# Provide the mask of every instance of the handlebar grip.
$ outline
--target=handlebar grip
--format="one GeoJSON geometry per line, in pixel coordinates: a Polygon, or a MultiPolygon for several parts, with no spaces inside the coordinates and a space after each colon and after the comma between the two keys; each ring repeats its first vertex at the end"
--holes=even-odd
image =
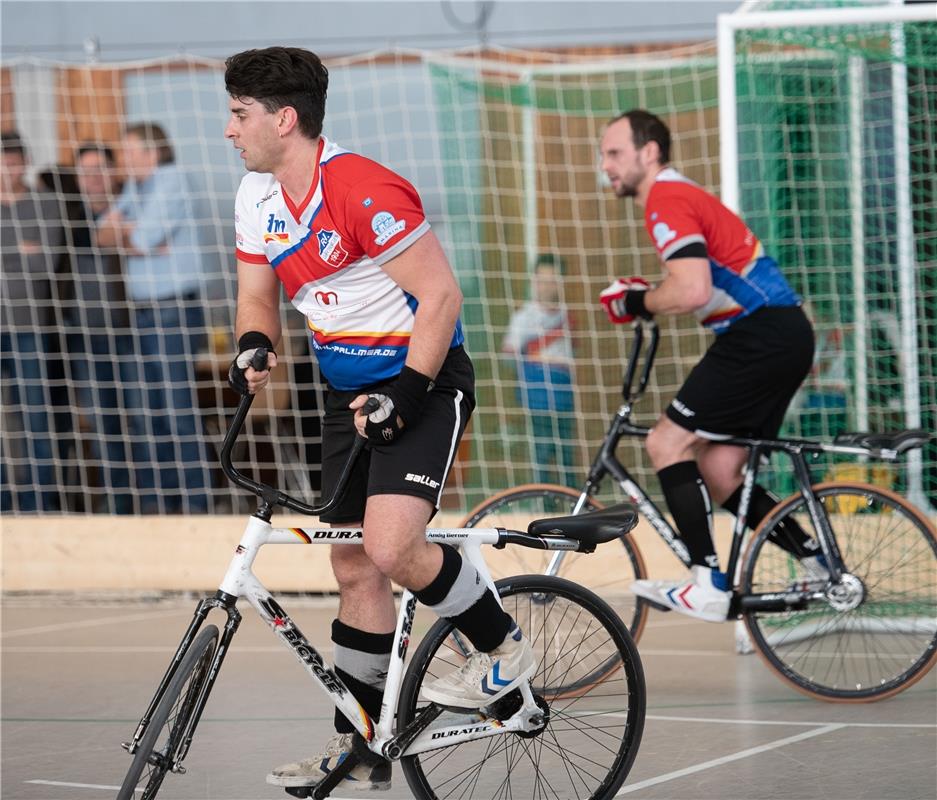
{"type": "Polygon", "coordinates": [[[251,358],[250,367],[259,372],[264,371],[268,369],[268,349],[264,347],[258,347],[251,358]]]}
{"type": "Polygon", "coordinates": [[[370,397],[362,407],[362,413],[367,416],[376,411],[380,408],[380,401],[374,397],[370,397]]]}

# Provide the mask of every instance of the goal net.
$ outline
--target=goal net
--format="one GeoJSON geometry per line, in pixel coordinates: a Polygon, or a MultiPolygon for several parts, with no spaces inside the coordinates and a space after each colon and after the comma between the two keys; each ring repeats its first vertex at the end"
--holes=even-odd
{"type": "MultiPolygon", "coordinates": [[[[325,134],[344,146],[385,163],[415,183],[465,293],[463,319],[477,375],[478,406],[456,461],[445,503],[453,511],[469,507],[494,491],[534,479],[579,485],[619,400],[631,330],[610,325],[597,305],[598,292],[617,276],[661,274],[637,208],[612,196],[598,171],[598,141],[604,123],[625,109],[642,106],[664,117],[674,132],[673,162],[687,175],[715,193],[720,187],[719,80],[715,43],[635,54],[399,51],[332,60],[325,134]],[[571,400],[556,410],[531,409],[523,387],[524,366],[510,350],[512,322],[539,282],[533,265],[544,256],[561,265],[560,300],[571,318],[571,400]]],[[[30,152],[34,176],[47,171],[64,218],[71,199],[76,147],[88,141],[118,142],[123,126],[148,119],[164,125],[191,184],[199,232],[204,318],[192,400],[199,422],[198,493],[186,487],[193,467],[180,466],[155,493],[139,487],[136,474],[152,465],[153,435],[132,421],[143,412],[119,374],[72,368],[86,353],[94,303],[75,296],[73,250],[66,240],[48,251],[41,267],[52,288],[51,315],[29,314],[28,326],[47,334],[49,351],[34,378],[4,379],[3,455],[5,511],[29,511],[29,491],[44,490],[45,511],[141,513],[155,494],[159,511],[244,511],[252,505],[217,470],[217,449],[236,400],[223,380],[234,346],[233,196],[244,168],[221,133],[227,116],[221,65],[218,61],[172,58],[160,62],[78,65],[32,60],[1,65],[4,129],[17,128],[30,152]],[[25,389],[40,385],[39,408],[25,389]],[[115,506],[115,493],[130,500],[115,506]]],[[[788,418],[787,432],[826,436],[859,425],[864,413],[870,427],[904,425],[904,349],[892,338],[901,295],[891,181],[888,137],[870,135],[882,122],[880,95],[866,69],[864,253],[866,341],[865,406],[855,392],[857,306],[848,196],[843,138],[851,129],[847,97],[849,55],[819,58],[820,43],[765,43],[752,37],[751,56],[738,55],[739,106],[738,166],[743,214],[805,297],[829,348],[788,418]],[[777,94],[779,108],[771,112],[767,95],[781,87],[803,87],[798,100],[777,94]]],[[[284,305],[283,367],[253,415],[237,457],[243,468],[308,499],[319,487],[321,387],[299,314],[284,305]]],[[[934,78],[911,33],[905,39],[909,86],[922,86],[927,101],[908,114],[918,159],[911,162],[916,231],[917,342],[922,415],[932,414],[936,352],[932,197],[934,78]]],[[[639,423],[651,424],[710,341],[689,319],[666,319],[652,384],[635,411],[639,423]]],[[[103,329],[103,360],[132,361],[134,330],[125,325],[103,329]]],[[[653,475],[639,442],[624,441],[618,453],[623,462],[653,488],[653,475]]],[[[937,486],[932,450],[921,464],[922,486],[934,496],[937,486]]],[[[13,328],[9,309],[30,307],[30,297],[4,299],[4,332],[13,328]]],[[[900,487],[908,477],[901,471],[874,477],[900,487]]],[[[771,481],[785,489],[782,470],[771,481]]]]}
{"type": "MultiPolygon", "coordinates": [[[[724,170],[723,198],[740,208],[749,223],[779,259],[806,300],[817,330],[819,351],[815,369],[788,416],[789,429],[805,436],[826,436],[847,430],[937,429],[937,373],[934,356],[937,339],[937,247],[935,160],[937,141],[937,6],[861,7],[817,10],[775,10],[791,3],[750,4],[751,12],[721,17],[722,92],[735,98],[722,104],[722,160],[737,167],[733,175],[724,170]]],[[[937,442],[909,456],[907,470],[849,462],[830,465],[830,474],[887,484],[922,504],[937,505],[937,442]]]]}

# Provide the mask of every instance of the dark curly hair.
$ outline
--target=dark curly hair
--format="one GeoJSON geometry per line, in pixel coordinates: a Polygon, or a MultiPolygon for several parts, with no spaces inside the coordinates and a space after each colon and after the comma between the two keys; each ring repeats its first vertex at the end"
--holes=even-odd
{"type": "Polygon", "coordinates": [[[296,110],[301,132],[311,140],[321,135],[328,85],[328,71],[316,54],[302,48],[288,47],[270,47],[240,52],[226,59],[225,84],[228,94],[234,98],[251,98],[258,101],[270,114],[289,105],[296,110]]]}

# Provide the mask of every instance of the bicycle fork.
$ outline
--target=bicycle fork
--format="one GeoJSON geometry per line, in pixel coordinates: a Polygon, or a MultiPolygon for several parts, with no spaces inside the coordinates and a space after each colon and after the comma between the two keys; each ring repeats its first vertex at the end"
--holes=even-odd
{"type": "Polygon", "coordinates": [[[184,657],[212,608],[221,609],[227,613],[227,620],[214,653],[207,678],[196,700],[196,704],[169,769],[174,773],[185,774],[182,764],[187,754],[208,698],[229,648],[230,643],[241,622],[241,616],[234,603],[236,599],[219,590],[215,596],[201,600],[185,633],[156,691],[129,742],[124,742],[120,745],[131,755],[135,754],[155,712],[163,698],[184,657]]]}

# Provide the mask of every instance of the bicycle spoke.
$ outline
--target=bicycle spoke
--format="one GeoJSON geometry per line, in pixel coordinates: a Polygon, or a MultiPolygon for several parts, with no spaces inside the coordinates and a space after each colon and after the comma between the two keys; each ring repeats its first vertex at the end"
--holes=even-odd
{"type": "MultiPolygon", "coordinates": [[[[931,528],[897,496],[869,487],[847,484],[831,484],[818,490],[818,497],[828,517],[840,551],[845,575],[840,586],[825,588],[826,600],[810,601],[806,609],[781,613],[748,613],[750,627],[754,623],[753,640],[780,674],[803,690],[832,699],[874,699],[892,694],[924,675],[933,663],[937,638],[937,578],[934,567],[937,551],[931,528]]],[[[782,550],[765,545],[760,535],[746,569],[751,589],[756,592],[783,591],[802,580],[799,563],[782,550]]],[[[802,500],[788,501],[787,510],[775,518],[779,521],[792,518],[807,531],[812,525],[802,500]]]]}
{"type": "MultiPolygon", "coordinates": [[[[548,709],[545,727],[528,734],[506,732],[402,760],[404,769],[417,797],[546,800],[569,800],[608,796],[609,787],[619,787],[630,767],[643,727],[643,681],[636,652],[626,649],[627,633],[619,618],[596,597],[585,603],[578,595],[580,588],[554,577],[534,577],[512,580],[503,598],[504,606],[528,637],[541,666],[531,679],[531,688],[548,709]],[[603,672],[604,682],[592,678],[571,695],[563,695],[570,685],[594,674],[598,663],[614,659],[616,673],[603,672]],[[601,604],[608,617],[600,617],[590,603],[601,604]],[[570,593],[551,591],[555,585],[570,593]]],[[[430,651],[424,667],[423,681],[448,669],[451,658],[445,634],[430,651]]],[[[403,691],[418,697],[418,686],[403,691]]],[[[408,712],[402,713],[404,723],[411,718],[408,712]]]]}

